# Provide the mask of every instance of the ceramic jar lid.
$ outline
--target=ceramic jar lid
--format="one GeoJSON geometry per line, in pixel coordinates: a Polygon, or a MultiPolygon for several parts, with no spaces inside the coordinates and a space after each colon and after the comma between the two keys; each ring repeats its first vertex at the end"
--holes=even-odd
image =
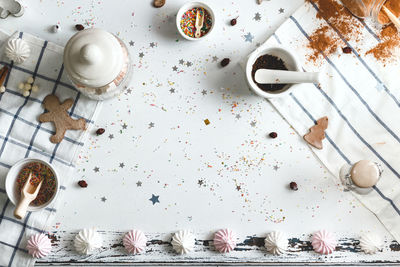
{"type": "Polygon", "coordinates": [[[89,29],[78,32],[68,42],[64,50],[64,66],[67,72],[74,83],[85,86],[95,88],[105,86],[114,80],[118,75],[123,67],[124,59],[122,48],[117,38],[110,33],[100,29],[89,29]]]}
{"type": "Polygon", "coordinates": [[[368,160],[361,160],[354,164],[350,172],[351,178],[354,184],[362,188],[368,188],[374,186],[378,181],[380,177],[381,173],[381,171],[376,163],[373,162],[368,160]]]}

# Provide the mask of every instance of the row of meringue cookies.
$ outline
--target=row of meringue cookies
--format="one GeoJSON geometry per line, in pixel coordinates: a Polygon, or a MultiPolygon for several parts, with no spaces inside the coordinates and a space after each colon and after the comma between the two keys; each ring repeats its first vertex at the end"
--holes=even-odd
{"type": "MultiPolygon", "coordinates": [[[[75,236],[74,243],[75,250],[80,254],[87,255],[91,254],[102,247],[102,239],[99,233],[94,229],[83,229],[75,236]]],[[[334,234],[325,230],[321,230],[313,234],[311,241],[312,246],[315,252],[326,255],[333,253],[337,245],[337,241],[334,234]]],[[[51,251],[51,242],[46,234],[41,233],[31,236],[27,243],[27,250],[33,257],[38,258],[46,257],[51,251]]],[[[133,254],[139,254],[145,251],[147,243],[147,239],[144,233],[139,230],[132,230],[123,235],[123,244],[128,253],[133,254]]],[[[171,242],[174,250],[181,255],[190,253],[194,250],[195,242],[195,236],[189,230],[182,230],[173,234],[171,242]]],[[[266,250],[274,255],[280,255],[285,253],[288,249],[289,241],[285,233],[276,231],[267,234],[265,241],[265,246],[266,250]]],[[[230,229],[222,229],[215,233],[213,241],[216,250],[222,253],[228,253],[235,249],[237,242],[236,234],[230,229]]],[[[367,232],[362,235],[360,241],[361,250],[368,254],[373,254],[382,250],[383,244],[383,239],[378,235],[371,232],[367,232]]]]}

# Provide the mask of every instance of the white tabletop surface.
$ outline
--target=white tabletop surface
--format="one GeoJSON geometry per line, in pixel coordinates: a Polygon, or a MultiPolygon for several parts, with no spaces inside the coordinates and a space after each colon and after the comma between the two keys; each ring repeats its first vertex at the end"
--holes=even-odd
{"type": "Polygon", "coordinates": [[[119,36],[128,46],[134,62],[134,77],[128,92],[115,99],[105,102],[95,125],[106,129],[105,135],[97,136],[92,133],[78,159],[73,185],[68,188],[55,220],[49,230],[71,231],[94,226],[103,230],[125,231],[134,227],[150,232],[173,232],[180,229],[192,229],[199,233],[209,233],[222,227],[232,227],[241,237],[252,233],[261,235],[272,230],[282,230],[292,234],[311,233],[322,228],[331,230],[341,236],[356,235],[369,230],[388,235],[375,216],[367,210],[348,192],[344,192],[338,182],[319,162],[305,143],[267,101],[249,92],[240,62],[272,33],[304,0],[273,0],[257,5],[255,0],[231,0],[207,1],[214,9],[218,23],[209,39],[198,42],[183,41],[176,30],[175,14],[185,0],[168,0],[165,6],[159,9],[152,7],[150,0],[78,1],[29,0],[24,2],[26,11],[23,17],[2,20],[0,27],[10,32],[21,30],[63,45],[75,33],[74,25],[78,23],[107,30],[119,36]],[[53,34],[47,29],[56,23],[60,23],[61,31],[53,34]],[[219,62],[227,56],[232,62],[226,67],[221,69],[219,62]],[[299,191],[288,190],[288,183],[296,180],[299,191]],[[81,188],[76,184],[80,179],[87,180],[88,188],[81,188]],[[267,136],[270,131],[278,132],[278,138],[272,139],[267,136]],[[229,25],[230,19],[238,17],[238,24],[233,27],[229,25]],[[152,194],[159,197],[159,203],[151,204],[152,194]],[[211,121],[205,126],[204,119],[211,121]]]}

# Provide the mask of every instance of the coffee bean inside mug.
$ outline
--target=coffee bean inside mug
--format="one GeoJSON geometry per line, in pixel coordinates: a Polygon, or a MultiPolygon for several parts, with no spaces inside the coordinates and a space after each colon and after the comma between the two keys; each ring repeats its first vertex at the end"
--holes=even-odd
{"type": "Polygon", "coordinates": [[[281,90],[288,84],[261,84],[256,82],[255,78],[255,74],[257,70],[262,69],[284,70],[288,70],[284,62],[281,58],[272,55],[266,54],[257,58],[257,59],[254,63],[252,69],[252,78],[253,80],[261,90],[268,92],[281,90]]]}

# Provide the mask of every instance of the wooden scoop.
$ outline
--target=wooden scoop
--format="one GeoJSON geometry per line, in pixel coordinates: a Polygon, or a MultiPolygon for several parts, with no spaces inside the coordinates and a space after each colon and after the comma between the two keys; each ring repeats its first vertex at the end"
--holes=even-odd
{"type": "Polygon", "coordinates": [[[27,209],[29,205],[37,196],[42,184],[42,180],[35,189],[31,183],[30,183],[32,176],[32,172],[30,172],[29,176],[21,190],[21,196],[18,204],[14,212],[14,216],[19,219],[21,219],[25,217],[27,209]]]}
{"type": "Polygon", "coordinates": [[[385,6],[383,6],[382,9],[386,14],[388,17],[397,28],[399,31],[400,29],[400,22],[399,18],[398,18],[385,6]]]}
{"type": "Polygon", "coordinates": [[[196,38],[200,38],[201,36],[201,28],[203,27],[204,21],[204,13],[202,16],[199,11],[200,10],[197,10],[196,17],[195,27],[196,29],[195,36],[196,38]]]}

